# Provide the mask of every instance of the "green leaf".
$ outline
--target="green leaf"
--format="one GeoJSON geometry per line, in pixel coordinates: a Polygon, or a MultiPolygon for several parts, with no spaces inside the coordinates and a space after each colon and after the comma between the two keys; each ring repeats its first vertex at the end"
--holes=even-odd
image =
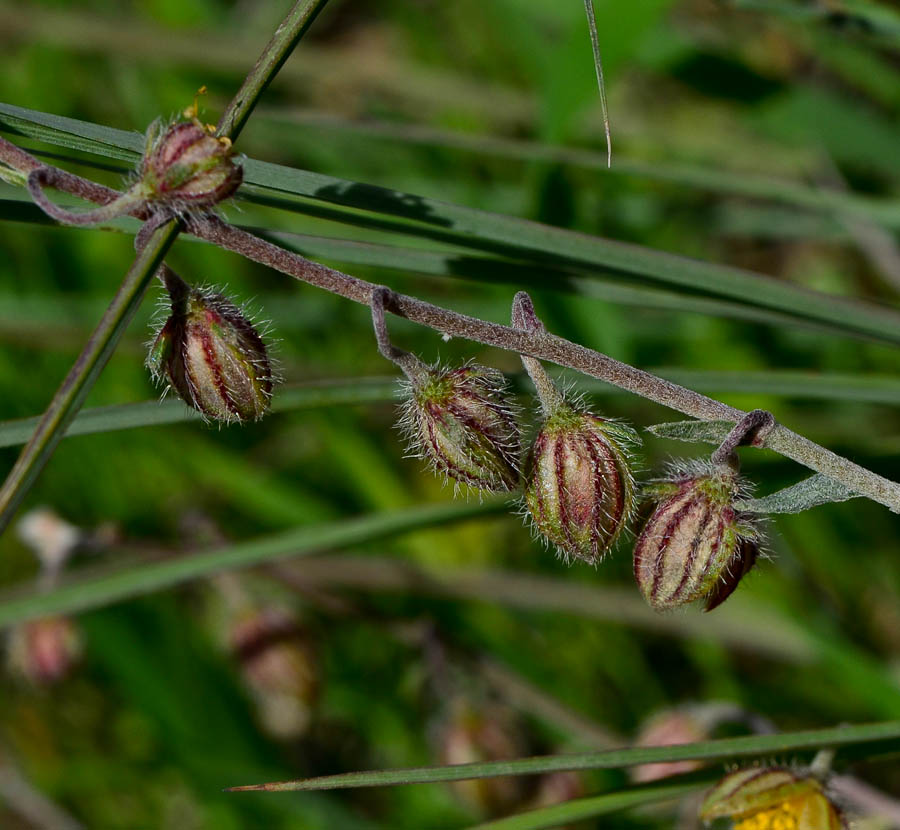
{"type": "Polygon", "coordinates": [[[592,797],[576,799],[472,826],[468,830],[541,830],[560,827],[569,823],[612,813],[633,807],[681,798],[707,785],[706,781],[700,782],[645,785],[592,797]]]}
{"type": "Polygon", "coordinates": [[[285,532],[215,549],[171,556],[153,561],[133,562],[91,575],[78,575],[47,591],[39,584],[11,590],[0,596],[0,627],[52,614],[71,613],[159,590],[222,571],[243,568],[290,557],[303,556],[372,541],[411,531],[496,513],[507,508],[507,500],[486,499],[478,501],[431,505],[296,528],[285,532]]]}
{"type": "MultiPolygon", "coordinates": [[[[349,380],[331,380],[284,387],[276,391],[271,410],[277,412],[333,406],[387,402],[397,399],[398,386],[395,378],[362,377],[349,380]]],[[[93,408],[82,410],[66,431],[65,436],[92,434],[148,426],[153,426],[190,421],[203,423],[200,414],[177,399],[161,401],[149,401],[93,408]]],[[[0,423],[0,448],[22,444],[28,439],[40,418],[34,417],[0,423]]]]}
{"type": "Polygon", "coordinates": [[[768,495],[759,499],[750,499],[737,502],[735,506],[745,511],[763,514],[781,514],[798,513],[826,503],[846,501],[857,496],[842,484],[822,474],[815,474],[789,487],[768,495]]]}
{"type": "Polygon", "coordinates": [[[643,805],[681,798],[709,784],[706,780],[700,782],[680,783],[656,783],[586,798],[580,798],[472,826],[468,830],[541,830],[560,827],[574,821],[579,821],[643,805]]]}
{"type": "Polygon", "coordinates": [[[783,754],[825,747],[837,747],[861,743],[897,741],[900,737],[900,720],[880,723],[769,735],[756,735],[669,746],[634,748],[587,753],[544,756],[511,760],[442,766],[355,772],[290,781],[235,787],[235,791],[267,791],[272,792],[325,790],[467,780],[513,775],[530,775],[561,771],[593,769],[614,769],[642,764],[688,760],[722,760],[783,754]]]}
{"type": "Polygon", "coordinates": [[[646,427],[647,431],[658,437],[697,443],[707,443],[718,444],[725,438],[734,426],[733,422],[722,420],[703,421],[699,420],[688,420],[690,421],[670,422],[653,425],[646,427]]]}
{"type": "MultiPolygon", "coordinates": [[[[242,198],[311,214],[433,239],[506,256],[592,271],[603,269],[780,312],[805,321],[831,324],[844,331],[867,335],[886,342],[900,343],[900,314],[862,302],[809,290],[766,276],[728,266],[686,258],[630,244],[569,231],[518,218],[494,214],[388,189],[250,159],[246,160],[242,198]]],[[[0,104],[0,127],[54,143],[86,150],[92,141],[97,150],[109,155],[115,147],[135,158],[139,135],[0,104]]]]}

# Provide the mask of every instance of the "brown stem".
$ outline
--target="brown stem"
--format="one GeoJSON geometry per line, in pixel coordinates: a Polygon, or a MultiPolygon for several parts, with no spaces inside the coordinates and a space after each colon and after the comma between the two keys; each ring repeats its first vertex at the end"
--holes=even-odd
{"type": "Polygon", "coordinates": [[[34,201],[43,211],[56,220],[65,224],[79,226],[93,225],[109,221],[137,210],[145,204],[145,200],[141,198],[132,190],[117,195],[113,200],[94,210],[83,212],[72,212],[55,204],[47,198],[43,190],[44,185],[56,187],[55,180],[63,171],[48,166],[32,171],[27,178],[27,187],[34,201]]]}
{"type": "Polygon", "coordinates": [[[739,464],[736,453],[737,446],[750,445],[758,447],[765,446],[765,440],[776,424],[774,416],[767,411],[756,409],[742,417],[716,450],[711,454],[711,461],[715,464],[727,464],[736,470],[739,464]]]}
{"type": "Polygon", "coordinates": [[[425,366],[415,355],[394,346],[390,339],[385,319],[386,306],[392,304],[395,295],[393,291],[385,286],[377,286],[372,290],[370,303],[371,307],[374,332],[379,351],[385,358],[393,362],[404,371],[411,383],[420,384],[428,373],[425,366]]]}
{"type": "MultiPolygon", "coordinates": [[[[536,358],[522,354],[521,360],[535,387],[545,416],[548,417],[564,405],[564,398],[541,364],[536,358]]],[[[545,333],[546,329],[534,310],[533,302],[527,292],[521,291],[515,295],[512,306],[512,326],[531,334],[545,333]]]]}
{"type": "MultiPolygon", "coordinates": [[[[553,362],[607,382],[677,411],[702,420],[726,420],[737,423],[747,413],[616,360],[608,356],[545,332],[530,333],[453,312],[406,295],[394,294],[389,311],[444,333],[553,362]]],[[[225,223],[215,217],[205,217],[190,224],[189,232],[202,239],[323,289],[365,305],[370,305],[374,284],[313,262],[225,223]]],[[[900,485],[840,456],[777,423],[761,445],[844,484],[851,490],[900,513],[900,485]]],[[[42,166],[37,160],[0,138],[0,159],[16,169],[30,170],[42,166]]],[[[69,174],[55,182],[59,189],[84,195],[90,187],[117,196],[114,192],[69,174]]],[[[90,200],[104,204],[109,195],[90,200]]]]}

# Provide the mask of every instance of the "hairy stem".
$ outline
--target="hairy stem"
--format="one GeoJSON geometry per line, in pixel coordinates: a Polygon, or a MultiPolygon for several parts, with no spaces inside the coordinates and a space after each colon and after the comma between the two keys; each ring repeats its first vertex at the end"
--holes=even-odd
{"type": "Polygon", "coordinates": [[[403,370],[410,382],[417,384],[423,382],[427,374],[427,370],[423,363],[414,355],[393,345],[388,334],[385,318],[386,306],[392,302],[395,295],[392,290],[384,286],[378,286],[371,293],[371,305],[373,326],[379,351],[385,358],[393,362],[403,370]]]}
{"type": "Polygon", "coordinates": [[[748,444],[759,447],[764,446],[766,438],[775,426],[776,422],[772,414],[764,410],[753,410],[742,418],[725,438],[720,445],[711,455],[712,464],[728,464],[737,469],[738,463],[736,453],[737,447],[748,444]]]}
{"type": "MultiPolygon", "coordinates": [[[[544,331],[532,333],[456,313],[409,296],[392,293],[391,312],[449,335],[460,337],[555,363],[599,379],[700,420],[726,420],[736,423],[748,413],[544,331]]],[[[188,230],[197,237],[340,296],[370,306],[374,284],[311,261],[213,217],[205,217],[192,223],[188,230]]],[[[777,423],[761,445],[843,484],[853,491],[900,513],[900,485],[840,456],[777,423]]],[[[40,162],[0,137],[0,159],[16,169],[31,170],[41,166],[40,162]]],[[[86,194],[91,183],[67,173],[65,179],[55,179],[55,186],[64,191],[86,194]]],[[[95,185],[104,194],[93,200],[103,204],[119,194],[95,185]]]]}
{"type": "MultiPolygon", "coordinates": [[[[529,376],[534,384],[545,416],[550,417],[558,408],[564,404],[564,398],[539,361],[533,357],[522,355],[521,360],[529,376]]],[[[545,327],[537,316],[531,299],[527,292],[521,291],[515,295],[512,306],[512,326],[530,334],[545,332],[545,327]]]]}

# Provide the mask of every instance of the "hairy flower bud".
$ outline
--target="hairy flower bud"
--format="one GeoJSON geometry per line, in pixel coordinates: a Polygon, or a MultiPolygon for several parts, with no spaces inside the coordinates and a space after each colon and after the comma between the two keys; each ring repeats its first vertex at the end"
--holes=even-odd
{"type": "Polygon", "coordinates": [[[489,491],[501,492],[515,489],[519,480],[520,435],[514,413],[506,398],[502,373],[482,366],[469,365],[453,369],[423,368],[423,377],[409,382],[410,392],[401,423],[408,437],[411,451],[426,459],[435,470],[465,484],[489,491]]]}
{"type": "Polygon", "coordinates": [[[742,484],[735,471],[726,465],[709,465],[680,472],[649,489],[660,500],[637,539],[634,550],[634,571],[637,582],[648,603],[658,611],[672,608],[705,598],[705,610],[709,611],[721,604],[734,590],[741,579],[754,565],[759,552],[759,533],[751,517],[740,513],[734,506],[735,499],[741,494],[742,484]]]}
{"type": "Polygon", "coordinates": [[[184,401],[207,417],[226,422],[241,422],[262,417],[270,403],[273,379],[266,347],[261,337],[240,309],[219,293],[206,289],[191,288],[169,271],[165,280],[172,300],[172,312],[153,342],[147,364],[156,380],[165,379],[184,401]]]}
{"type": "Polygon", "coordinates": [[[229,139],[214,136],[195,118],[165,126],[157,120],[148,130],[145,152],[139,173],[142,194],[151,202],[171,205],[176,208],[209,208],[233,194],[242,182],[243,169],[234,163],[232,146],[229,139]]]}
{"type": "Polygon", "coordinates": [[[778,827],[787,830],[844,830],[847,826],[841,814],[824,793],[822,784],[817,778],[786,768],[751,768],[735,771],[721,780],[706,797],[700,809],[700,818],[707,822],[720,818],[732,818],[734,830],[773,830],[778,827]]]}
{"type": "Polygon", "coordinates": [[[576,409],[567,403],[561,403],[546,419],[534,441],[526,463],[524,499],[534,526],[539,533],[555,545],[565,561],[575,557],[596,565],[626,527],[634,506],[634,485],[628,458],[628,447],[639,440],[630,427],[576,409]]]}
{"type": "Polygon", "coordinates": [[[32,620],[21,624],[11,630],[8,646],[8,658],[10,669],[35,685],[50,685],[63,679],[78,661],[82,652],[82,639],[73,621],[69,617],[56,616],[32,620]]]}

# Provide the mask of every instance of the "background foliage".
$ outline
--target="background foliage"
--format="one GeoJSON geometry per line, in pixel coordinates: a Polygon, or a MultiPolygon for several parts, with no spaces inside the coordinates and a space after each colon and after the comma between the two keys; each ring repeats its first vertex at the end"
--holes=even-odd
{"type": "MultiPolygon", "coordinates": [[[[632,583],[627,542],[597,570],[563,566],[514,518],[502,513],[380,540],[257,575],[249,590],[297,610],[314,650],[312,664],[320,689],[309,730],[288,742],[266,734],[234,659],[224,649],[217,588],[201,581],[79,615],[86,645],[82,666],[59,686],[37,690],[6,674],[0,682],[2,751],[44,792],[88,827],[228,827],[453,828],[479,821],[491,796],[434,785],[329,794],[243,795],[221,793],[222,786],[370,768],[439,764],[460,711],[495,713],[512,756],[628,742],[650,713],[690,701],[731,700],[767,718],[781,731],[900,717],[900,583],[896,516],[863,499],[772,521],[771,554],[722,610],[703,620],[690,611],[658,618],[643,609],[632,583]],[[390,575],[398,562],[440,569],[444,591],[390,575]],[[553,698],[522,701],[522,683],[553,698]]],[[[664,0],[598,4],[598,17],[613,120],[613,170],[608,172],[588,38],[581,2],[332,0],[267,94],[238,144],[251,157],[760,271],[794,284],[896,306],[900,260],[892,235],[900,223],[898,30],[859,19],[788,14],[793,5],[664,0]],[[817,186],[856,194],[835,208],[817,186]]],[[[404,455],[386,396],[380,403],[286,410],[250,427],[217,430],[192,422],[77,437],[65,440],[29,499],[114,541],[74,567],[257,537],[316,523],[448,501],[452,494],[404,455]]],[[[702,292],[604,272],[582,280],[532,265],[528,285],[550,330],[745,408],[770,408],[778,420],[889,478],[900,477],[896,348],[821,324],[804,324],[702,292]]],[[[205,83],[213,121],[285,11],[278,4],[195,0],[107,2],[0,4],[0,101],[124,129],[140,130],[158,114],[179,111],[205,83]]],[[[23,214],[6,207],[0,230],[0,420],[34,415],[44,407],[133,257],[131,236],[20,224],[23,214]]],[[[287,383],[393,374],[374,348],[367,310],[184,238],[169,259],[190,280],[226,286],[270,320],[287,383]]],[[[329,220],[308,199],[296,213],[244,202],[225,209],[229,219],[249,226],[447,254],[453,275],[429,274],[407,253],[393,269],[370,248],[310,239],[298,245],[353,273],[467,313],[504,322],[522,272],[470,266],[452,245],[382,231],[358,211],[354,224],[329,220]]],[[[89,407],[144,400],[155,395],[142,364],[152,308],[146,306],[91,395],[89,407]]],[[[392,320],[395,340],[430,360],[479,360],[516,373],[519,359],[392,320]]],[[[594,385],[597,407],[642,427],[673,418],[662,407],[594,385]]],[[[774,454],[745,451],[745,469],[765,493],[794,482],[802,470],[774,454]]],[[[0,540],[0,580],[11,584],[35,573],[33,555],[12,532],[0,540]]],[[[646,808],[582,826],[671,828],[672,812],[646,808]]],[[[648,471],[694,449],[645,434],[648,471]]],[[[609,769],[568,783],[586,793],[624,786],[624,773],[609,769]]],[[[887,792],[900,790],[897,765],[861,765],[858,772],[887,792]]],[[[533,806],[543,782],[528,778],[504,808],[533,806]]],[[[77,171],[114,185],[119,172],[83,167],[77,171]]],[[[0,810],[3,827],[22,821],[0,810]]],[[[22,198],[2,185],[0,199],[22,198]]]]}

